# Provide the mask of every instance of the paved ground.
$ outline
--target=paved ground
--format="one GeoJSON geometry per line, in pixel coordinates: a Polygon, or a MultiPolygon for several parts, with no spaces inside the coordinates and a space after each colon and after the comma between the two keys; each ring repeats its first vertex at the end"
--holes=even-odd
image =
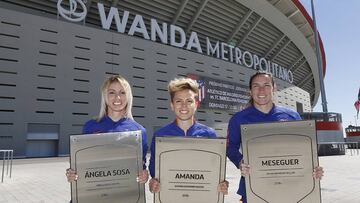
{"type": "MultiPolygon", "coordinates": [[[[65,170],[69,166],[67,158],[60,158],[23,159],[15,160],[14,161],[12,178],[4,177],[4,183],[0,183],[0,203],[11,203],[15,202],[28,203],[53,203],[58,202],[65,203],[69,201],[70,197],[70,187],[64,176],[65,170]]],[[[321,183],[322,199],[324,203],[360,203],[360,155],[352,156],[349,154],[344,156],[336,156],[320,157],[320,163],[325,169],[326,174],[321,183]]],[[[230,183],[229,194],[226,196],[225,203],[234,203],[238,202],[239,197],[235,194],[237,189],[239,172],[228,160],[227,171],[227,179],[230,183]]],[[[146,187],[147,202],[152,202],[152,196],[146,187]]]]}

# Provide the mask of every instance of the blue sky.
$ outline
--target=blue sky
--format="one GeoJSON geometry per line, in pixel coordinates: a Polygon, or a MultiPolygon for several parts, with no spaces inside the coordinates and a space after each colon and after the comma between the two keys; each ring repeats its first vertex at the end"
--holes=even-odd
{"type": "MultiPolygon", "coordinates": [[[[325,88],[329,112],[337,112],[342,114],[344,128],[350,124],[354,125],[356,121],[360,126],[360,119],[356,119],[356,111],[354,107],[360,85],[360,0],[314,0],[316,16],[317,26],[324,44],[327,64],[327,69],[325,77],[325,88]]],[[[311,0],[300,0],[310,15],[311,17],[311,0]]],[[[314,111],[322,111],[321,99],[320,97],[314,111]]]]}

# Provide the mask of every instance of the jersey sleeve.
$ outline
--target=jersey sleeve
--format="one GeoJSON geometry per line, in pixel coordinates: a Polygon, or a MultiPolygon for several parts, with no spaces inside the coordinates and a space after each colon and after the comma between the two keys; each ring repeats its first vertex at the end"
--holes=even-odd
{"type": "Polygon", "coordinates": [[[295,114],[295,116],[294,114],[295,120],[302,120],[302,119],[299,114],[298,112],[293,113],[295,114]]]}
{"type": "Polygon", "coordinates": [[[230,119],[228,126],[227,146],[227,151],[226,149],[227,156],[233,163],[237,168],[239,168],[239,164],[243,157],[241,153],[239,151],[241,142],[240,125],[236,120],[234,117],[230,119]]]}
{"type": "Polygon", "coordinates": [[[92,133],[92,128],[94,124],[92,123],[94,123],[93,120],[91,120],[87,121],[84,125],[82,130],[82,134],[92,134],[93,132],[92,133]]]}
{"type": "Polygon", "coordinates": [[[209,138],[216,138],[217,137],[216,133],[214,129],[210,128],[209,134],[209,138]]]}
{"type": "Polygon", "coordinates": [[[150,148],[150,153],[151,153],[150,157],[149,170],[151,177],[154,178],[155,176],[155,140],[156,134],[153,135],[155,136],[153,136],[150,148]]]}
{"type": "Polygon", "coordinates": [[[147,139],[146,129],[142,127],[141,129],[142,135],[142,143],[143,159],[143,169],[146,169],[146,157],[148,148],[147,139]]]}

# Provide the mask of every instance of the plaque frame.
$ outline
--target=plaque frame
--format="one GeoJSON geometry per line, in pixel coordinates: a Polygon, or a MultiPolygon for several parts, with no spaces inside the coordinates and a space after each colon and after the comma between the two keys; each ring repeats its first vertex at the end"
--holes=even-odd
{"type": "Polygon", "coordinates": [[[297,121],[251,124],[240,125],[241,131],[243,159],[245,163],[250,165],[250,174],[245,177],[246,193],[248,202],[257,203],[269,202],[286,203],[290,202],[313,203],[321,203],[320,181],[312,178],[313,169],[319,165],[317,150],[317,143],[316,126],[315,121],[309,120],[305,121],[297,121]]]}
{"type": "Polygon", "coordinates": [[[144,184],[137,183],[137,177],[140,171],[143,170],[142,149],[142,141],[141,131],[116,132],[91,134],[70,135],[70,166],[77,172],[78,180],[71,183],[71,197],[73,203],[78,203],[85,202],[90,203],[97,202],[108,203],[112,202],[133,203],[145,203],[145,189],[144,184]]]}
{"type": "Polygon", "coordinates": [[[160,181],[160,192],[154,194],[154,203],[165,203],[169,202],[176,203],[184,202],[191,203],[224,203],[224,195],[216,190],[219,183],[225,180],[226,160],[226,139],[220,138],[184,137],[164,136],[166,137],[156,137],[155,164],[155,177],[160,181]]]}

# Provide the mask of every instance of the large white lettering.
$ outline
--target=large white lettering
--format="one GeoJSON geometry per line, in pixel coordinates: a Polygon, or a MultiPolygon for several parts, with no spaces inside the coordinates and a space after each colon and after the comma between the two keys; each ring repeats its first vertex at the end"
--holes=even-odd
{"type": "Polygon", "coordinates": [[[174,25],[170,25],[170,43],[173,47],[174,46],[182,48],[185,44],[186,42],[186,38],[184,30],[180,27],[174,25]],[[178,33],[180,37],[180,41],[178,42],[176,42],[176,33],[178,33]]]}
{"type": "Polygon", "coordinates": [[[219,42],[217,41],[214,48],[213,47],[208,37],[206,37],[207,45],[207,55],[209,55],[213,56],[214,54],[215,53],[216,53],[216,57],[218,58],[220,57],[219,46],[219,42]]]}
{"type": "Polygon", "coordinates": [[[202,53],[202,51],[200,43],[196,32],[191,32],[191,33],[187,47],[188,50],[191,50],[192,47],[196,48],[199,53],[202,53]]]}
{"type": "Polygon", "coordinates": [[[125,32],[125,30],[129,14],[129,12],[128,11],[124,11],[123,17],[121,21],[120,18],[117,8],[111,7],[109,12],[108,17],[106,17],[105,12],[105,10],[103,4],[99,3],[98,4],[98,9],[100,16],[101,21],[103,29],[110,29],[110,28],[113,18],[115,18],[115,21],[117,29],[118,32],[123,33],[125,32]]]}
{"type": "MultiPolygon", "coordinates": [[[[288,69],[255,54],[253,54],[248,51],[243,51],[238,47],[219,41],[212,43],[208,37],[206,37],[206,54],[223,60],[232,62],[252,69],[265,71],[271,73],[276,77],[291,83],[293,82],[293,75],[292,71],[288,69]]],[[[134,19],[127,34],[130,35],[140,34],[145,39],[155,41],[159,39],[161,43],[166,44],[170,43],[171,46],[182,48],[186,48],[188,50],[195,50],[199,53],[203,53],[202,47],[197,32],[191,32],[187,42],[185,31],[181,27],[170,24],[170,26],[166,23],[159,24],[155,19],[150,19],[150,37],[143,18],[141,15],[135,15],[134,19]],[[170,42],[167,42],[169,38],[170,42]]],[[[125,33],[128,22],[129,15],[129,11],[124,11],[122,18],[120,18],[118,8],[111,7],[107,16],[106,16],[104,7],[102,3],[98,3],[98,9],[103,29],[109,30],[114,19],[116,25],[117,31],[121,33],[125,33]]]]}
{"type": "Polygon", "coordinates": [[[155,19],[151,19],[151,39],[152,41],[156,41],[156,37],[157,35],[160,39],[162,43],[166,44],[168,43],[167,32],[167,25],[166,23],[162,23],[162,30],[159,26],[156,20],[155,19]]]}
{"type": "Polygon", "coordinates": [[[142,16],[138,15],[136,15],[134,19],[132,24],[128,33],[130,35],[134,35],[135,32],[138,32],[142,34],[144,39],[150,39],[150,38],[146,29],[145,23],[144,22],[142,16]]]}

